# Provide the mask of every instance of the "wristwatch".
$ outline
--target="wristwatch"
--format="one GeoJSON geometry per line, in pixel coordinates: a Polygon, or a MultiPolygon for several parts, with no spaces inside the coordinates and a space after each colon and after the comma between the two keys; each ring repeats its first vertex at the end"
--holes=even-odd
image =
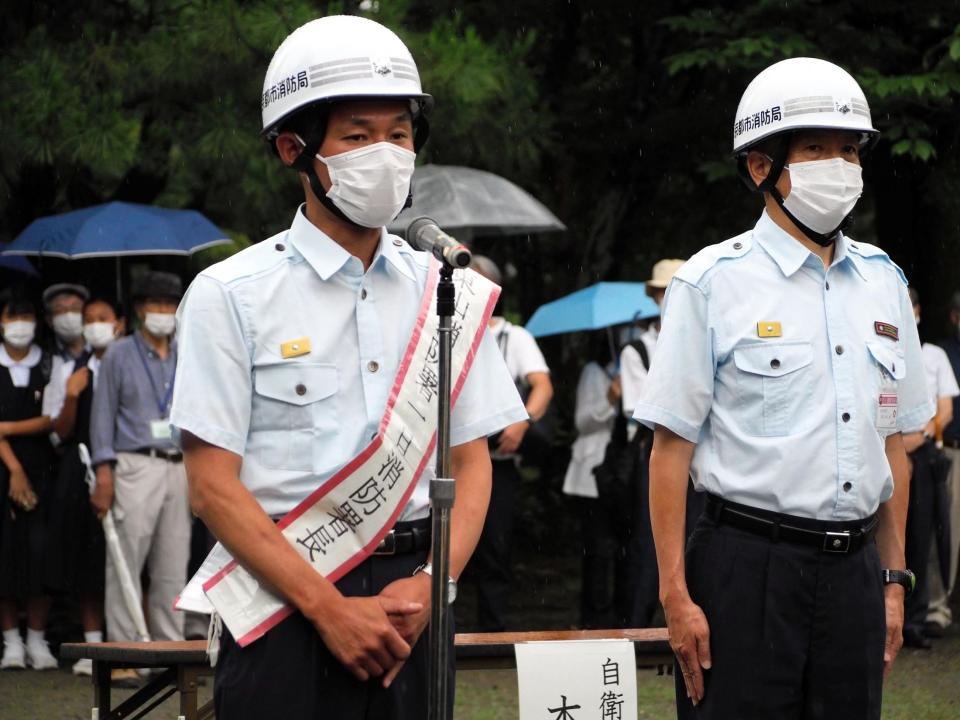
{"type": "MultiPolygon", "coordinates": [[[[453,604],[457,596],[457,582],[452,577],[448,576],[447,588],[448,596],[448,603],[453,604]]],[[[413,575],[423,572],[432,577],[432,563],[425,563],[420,565],[414,570],[413,575]]]]}
{"type": "Polygon", "coordinates": [[[900,584],[905,588],[905,595],[908,596],[914,591],[916,583],[916,576],[910,569],[898,570],[884,569],[882,572],[883,581],[884,585],[895,583],[900,584]]]}

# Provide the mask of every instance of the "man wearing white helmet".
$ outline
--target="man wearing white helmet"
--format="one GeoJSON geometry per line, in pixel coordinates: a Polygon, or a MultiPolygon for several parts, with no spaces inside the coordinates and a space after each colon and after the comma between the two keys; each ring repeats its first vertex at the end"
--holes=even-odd
{"type": "Polygon", "coordinates": [[[764,210],[754,229],[699,252],[677,272],[668,290],[657,354],[634,417],[656,430],[651,465],[651,506],[663,604],[677,661],[677,699],[680,718],[880,718],[882,679],[901,647],[904,597],[914,581],[903,560],[909,473],[900,431],[923,425],[934,413],[925,392],[921,352],[904,275],[881,249],[845,237],[843,230],[862,191],[860,156],[877,135],[863,91],[849,74],[832,63],[805,57],[778,62],[757,75],[744,94],[734,122],[734,149],[743,179],[764,198],[764,210]],[[709,497],[684,550],[687,475],[709,497]]]}
{"type": "MultiPolygon", "coordinates": [[[[305,198],[287,230],[201,273],[190,287],[179,314],[180,359],[171,419],[184,448],[193,508],[248,574],[267,587],[288,608],[235,638],[227,614],[218,658],[215,697],[217,717],[425,718],[427,642],[419,641],[429,619],[431,566],[428,487],[434,464],[425,448],[422,469],[380,534],[337,567],[335,584],[315,569],[338,537],[358,535],[375,519],[388,485],[371,479],[319,527],[295,541],[287,534],[301,509],[352,481],[365,461],[383,445],[396,394],[404,392],[408,342],[418,342],[418,315],[428,284],[430,256],[415,251],[383,229],[407,204],[416,151],[425,142],[430,97],[422,92],[417,67],[403,42],[386,27],[359,17],[337,16],[311,21],[286,37],[269,66],[261,99],[264,136],[284,164],[298,170],[305,198]]],[[[452,519],[451,593],[479,538],[490,490],[490,463],[485,437],[526,416],[497,350],[480,325],[474,362],[460,390],[451,417],[452,473],[458,484],[452,519]]],[[[206,593],[232,571],[227,565],[205,585],[206,593]]]]}

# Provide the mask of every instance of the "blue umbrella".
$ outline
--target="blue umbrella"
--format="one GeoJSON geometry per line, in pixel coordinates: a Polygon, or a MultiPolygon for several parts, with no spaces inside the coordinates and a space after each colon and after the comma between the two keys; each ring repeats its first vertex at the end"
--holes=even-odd
{"type": "Polygon", "coordinates": [[[0,269],[20,273],[32,277],[39,277],[39,273],[26,258],[12,255],[4,257],[0,254],[0,269]]]}
{"type": "Polygon", "coordinates": [[[189,255],[201,249],[231,242],[226,234],[197,211],[170,209],[123,202],[112,202],[35,220],[13,241],[0,254],[52,256],[70,259],[135,255],[189,255]]]}
{"type": "Polygon", "coordinates": [[[564,333],[601,329],[616,325],[659,316],[659,307],[646,293],[645,283],[635,282],[601,282],[545,304],[538,308],[527,323],[526,328],[535,338],[564,333]]]}

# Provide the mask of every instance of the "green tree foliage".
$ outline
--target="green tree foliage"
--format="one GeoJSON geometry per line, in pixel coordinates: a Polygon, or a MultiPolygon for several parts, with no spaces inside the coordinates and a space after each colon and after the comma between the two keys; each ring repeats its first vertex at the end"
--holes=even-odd
{"type": "MultiPolygon", "coordinates": [[[[117,0],[113,2],[26,2],[13,12],[3,33],[5,51],[0,61],[0,115],[7,140],[0,148],[0,241],[9,240],[34,217],[116,199],[198,209],[236,236],[258,239],[287,225],[302,192],[292,172],[283,168],[260,139],[259,97],[265,71],[274,50],[288,33],[311,18],[356,9],[341,3],[282,2],[239,2],[235,0],[117,0]]],[[[537,163],[542,114],[536,113],[535,84],[523,61],[534,36],[513,40],[495,35],[487,40],[455,17],[440,17],[416,31],[404,27],[405,3],[393,2],[383,6],[380,18],[397,29],[414,49],[423,68],[424,84],[438,96],[432,152],[439,162],[448,147],[470,155],[476,164],[514,175],[537,163]]]]}

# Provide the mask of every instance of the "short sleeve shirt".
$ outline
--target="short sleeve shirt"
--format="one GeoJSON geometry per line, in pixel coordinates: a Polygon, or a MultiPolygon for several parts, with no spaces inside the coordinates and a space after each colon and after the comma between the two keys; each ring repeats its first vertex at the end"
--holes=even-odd
{"type": "Polygon", "coordinates": [[[922,425],[934,414],[926,389],[921,351],[904,275],[877,247],[839,236],[832,265],[825,269],[820,259],[775,224],[764,212],[754,230],[700,252],[684,265],[669,285],[657,350],[635,417],[651,427],[662,425],[696,445],[690,470],[695,487],[734,502],[797,516],[827,520],[857,520],[871,515],[893,492],[893,477],[884,450],[887,435],[922,425]]]}
{"type": "Polygon", "coordinates": [[[525,382],[529,374],[538,372],[549,373],[549,369],[543,355],[531,333],[524,328],[507,322],[502,318],[496,318],[489,328],[501,350],[509,373],[515,382],[525,382]]]}
{"type": "Polygon", "coordinates": [[[938,346],[930,343],[923,343],[922,349],[925,371],[926,369],[927,388],[931,402],[935,405],[940,398],[952,398],[960,396],[960,388],[958,384],[948,357],[945,351],[938,346]]]}
{"type": "MultiPolygon", "coordinates": [[[[640,400],[644,383],[647,377],[648,371],[639,352],[630,345],[623,347],[620,357],[621,399],[624,414],[628,417],[632,417],[635,407],[640,400]]],[[[656,348],[658,332],[654,327],[649,327],[640,337],[638,341],[642,342],[647,352],[648,361],[652,362],[656,348]]]]}
{"type": "MultiPolygon", "coordinates": [[[[361,262],[310,223],[300,209],[289,230],[256,245],[204,271],[193,281],[178,311],[179,362],[171,415],[175,431],[185,430],[207,442],[243,456],[240,479],[270,516],[280,516],[291,510],[356,455],[375,436],[397,370],[409,340],[426,283],[429,257],[384,232],[377,252],[366,273],[361,262]],[[310,353],[284,359],[280,345],[303,337],[310,341],[310,353]]],[[[527,416],[492,337],[486,333],[451,416],[451,444],[455,446],[491,434],[527,416]]],[[[430,460],[400,520],[425,518],[429,511],[428,487],[436,463],[430,460]]]]}

